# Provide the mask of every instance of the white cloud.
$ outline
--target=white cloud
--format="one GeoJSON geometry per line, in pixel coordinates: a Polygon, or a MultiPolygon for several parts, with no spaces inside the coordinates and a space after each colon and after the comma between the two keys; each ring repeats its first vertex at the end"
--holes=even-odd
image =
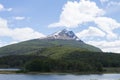
{"type": "Polygon", "coordinates": [[[5,8],[1,3],[0,5],[0,11],[12,11],[12,8],[5,8]]]}
{"type": "Polygon", "coordinates": [[[0,18],[0,29],[5,28],[7,28],[7,20],[0,18]]]}
{"type": "Polygon", "coordinates": [[[0,18],[0,36],[2,36],[6,37],[4,36],[12,38],[14,40],[18,41],[22,41],[30,39],[40,38],[46,36],[44,35],[43,34],[36,31],[31,28],[27,27],[21,28],[16,28],[12,29],[8,27],[7,22],[7,20],[0,18]]]}
{"type": "Polygon", "coordinates": [[[7,45],[7,43],[6,42],[0,41],[0,47],[7,45]]]}
{"type": "Polygon", "coordinates": [[[76,35],[80,38],[93,37],[104,37],[105,35],[105,33],[99,29],[95,27],[89,27],[89,28],[78,33],[76,35]]]}
{"type": "Polygon", "coordinates": [[[110,41],[112,42],[106,41],[98,41],[100,42],[96,41],[89,41],[86,43],[91,44],[102,49],[104,52],[115,52],[120,53],[120,40],[116,40],[114,41],[110,41]]]}
{"type": "Polygon", "coordinates": [[[0,40],[0,47],[1,47],[5,46],[9,44],[9,45],[12,44],[18,43],[18,41],[7,42],[0,40]]]}
{"type": "Polygon", "coordinates": [[[113,39],[111,38],[116,39],[118,38],[117,34],[114,33],[113,30],[119,28],[120,28],[120,23],[115,20],[111,18],[105,17],[97,17],[95,20],[95,22],[99,28],[100,28],[105,32],[107,33],[107,38],[109,39],[113,39]]]}
{"type": "Polygon", "coordinates": [[[120,9],[119,11],[120,7],[120,1],[114,0],[113,1],[109,1],[106,6],[105,10],[107,11],[107,14],[111,15],[115,14],[114,15],[119,13],[120,9]]]}
{"type": "Polygon", "coordinates": [[[120,2],[110,1],[107,5],[107,7],[116,6],[120,6],[120,2]]]}
{"type": "Polygon", "coordinates": [[[100,0],[101,3],[105,3],[110,1],[109,0],[100,0]]]}
{"type": "Polygon", "coordinates": [[[10,36],[15,40],[19,40],[20,41],[32,39],[44,37],[46,35],[43,35],[43,34],[33,30],[34,29],[28,28],[30,27],[27,27],[23,28],[16,28],[12,30],[11,31],[11,35],[10,36]]]}
{"type": "Polygon", "coordinates": [[[12,11],[14,9],[12,8],[8,8],[7,11],[12,11]]]}
{"type": "Polygon", "coordinates": [[[1,40],[0,43],[0,47],[4,46],[4,44],[1,40]]]}
{"type": "Polygon", "coordinates": [[[4,7],[1,3],[0,6],[0,11],[4,10],[4,7]]]}
{"type": "Polygon", "coordinates": [[[9,35],[9,31],[10,31],[7,24],[7,20],[0,18],[0,36],[5,36],[9,35]]]}
{"type": "Polygon", "coordinates": [[[82,0],[78,2],[77,1],[71,2],[73,1],[69,1],[64,5],[62,13],[61,13],[59,22],[55,23],[49,25],[49,27],[65,27],[63,26],[70,28],[78,27],[79,25],[84,23],[93,21],[95,17],[102,15],[105,13],[104,10],[100,9],[96,4],[97,3],[87,0],[82,0]]]}
{"type": "Polygon", "coordinates": [[[26,18],[22,16],[18,16],[13,18],[16,20],[24,20],[26,18]]]}

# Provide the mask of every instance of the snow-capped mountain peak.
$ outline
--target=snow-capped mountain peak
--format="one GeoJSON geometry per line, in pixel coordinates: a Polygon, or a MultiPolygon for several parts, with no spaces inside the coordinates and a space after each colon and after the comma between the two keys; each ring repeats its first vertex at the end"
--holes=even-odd
{"type": "Polygon", "coordinates": [[[75,34],[73,31],[68,31],[70,30],[63,29],[63,30],[56,32],[55,33],[48,36],[47,37],[47,38],[52,39],[59,39],[72,40],[79,40],[79,39],[75,34]]]}

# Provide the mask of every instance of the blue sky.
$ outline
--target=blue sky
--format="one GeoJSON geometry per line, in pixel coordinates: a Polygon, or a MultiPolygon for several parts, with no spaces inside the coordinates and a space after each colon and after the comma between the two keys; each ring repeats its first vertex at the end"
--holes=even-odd
{"type": "Polygon", "coordinates": [[[120,14],[120,9],[119,11],[120,5],[120,1],[118,0],[0,0],[0,47],[10,44],[27,40],[37,38],[43,37],[57,31],[61,30],[65,28],[71,30],[75,32],[77,36],[85,42],[98,47],[107,52],[115,52],[120,53],[120,14]]]}

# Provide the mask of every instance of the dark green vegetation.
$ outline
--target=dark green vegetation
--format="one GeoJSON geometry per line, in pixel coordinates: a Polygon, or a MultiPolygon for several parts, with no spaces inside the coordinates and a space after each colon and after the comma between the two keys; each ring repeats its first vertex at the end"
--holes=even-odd
{"type": "MultiPolygon", "coordinates": [[[[100,72],[105,71],[104,68],[104,67],[109,68],[109,67],[113,67],[115,68],[120,67],[120,55],[118,54],[108,53],[104,53],[90,52],[92,53],[87,52],[83,52],[76,50],[75,51],[68,53],[61,57],[56,59],[55,57],[55,59],[51,58],[48,56],[49,57],[37,56],[21,55],[15,55],[5,56],[0,58],[0,67],[15,68],[20,68],[24,69],[28,71],[33,71],[37,72],[35,71],[44,72],[100,72]]],[[[110,73],[110,70],[106,70],[109,71],[110,73]]]]}
{"type": "Polygon", "coordinates": [[[108,67],[103,69],[107,71],[104,72],[109,73],[120,73],[120,67],[108,67]]]}
{"type": "Polygon", "coordinates": [[[50,39],[52,40],[44,39],[40,39],[42,40],[37,39],[36,40],[32,40],[23,42],[16,44],[11,45],[0,48],[0,67],[3,68],[21,68],[26,71],[30,71],[49,72],[100,72],[105,71],[104,68],[105,66],[106,68],[113,67],[120,67],[120,55],[118,54],[108,53],[104,53],[99,49],[93,46],[86,44],[85,43],[81,41],[69,40],[56,40],[50,39]]]}
{"type": "Polygon", "coordinates": [[[36,56],[26,55],[28,56],[24,55],[9,55],[11,56],[6,56],[0,57],[0,68],[23,68],[25,64],[26,63],[35,59],[42,59],[40,60],[45,59],[47,58],[43,56],[36,56]]]}
{"type": "Polygon", "coordinates": [[[34,60],[30,62],[25,65],[25,70],[31,71],[35,72],[33,71],[47,72],[84,72],[88,71],[86,72],[91,71],[102,71],[102,70],[100,67],[99,69],[90,65],[86,63],[84,63],[80,61],[65,60],[61,60],[47,59],[43,60],[37,59],[35,60],[34,60]]]}

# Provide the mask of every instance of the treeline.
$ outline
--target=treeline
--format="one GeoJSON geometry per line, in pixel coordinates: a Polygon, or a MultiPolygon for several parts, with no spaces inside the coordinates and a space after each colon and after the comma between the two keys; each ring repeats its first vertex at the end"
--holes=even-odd
{"type": "Polygon", "coordinates": [[[102,66],[98,64],[96,65],[94,65],[87,63],[79,61],[67,60],[56,60],[48,58],[48,59],[43,60],[39,59],[36,59],[27,63],[25,66],[25,71],[40,72],[102,72],[103,70],[102,66]]]}
{"type": "Polygon", "coordinates": [[[73,51],[68,54],[64,54],[64,57],[63,55],[62,59],[67,60],[72,60],[83,61],[87,63],[93,64],[98,63],[104,67],[120,67],[120,54],[110,53],[96,52],[82,52],[78,50],[74,51],[73,51]]]}
{"type": "MultiPolygon", "coordinates": [[[[27,55],[12,55],[0,57],[0,68],[20,68],[25,70],[26,71],[31,71],[48,72],[99,72],[103,71],[103,68],[106,67],[120,67],[120,54],[109,53],[105,53],[99,52],[100,53],[94,52],[82,52],[78,50],[73,50],[75,51],[71,51],[68,53],[64,54],[63,53],[61,57],[59,57],[55,58],[55,56],[53,57],[49,56],[27,55]]],[[[51,53],[50,51],[49,53],[51,53]]]]}
{"type": "Polygon", "coordinates": [[[81,61],[74,60],[70,60],[56,59],[52,59],[48,57],[41,56],[37,56],[23,55],[12,55],[8,56],[5,56],[0,58],[0,68],[20,68],[24,70],[25,71],[33,71],[37,72],[35,71],[42,72],[96,72],[100,71],[99,72],[103,70],[101,65],[97,64],[98,63],[91,64],[81,61]],[[96,64],[98,65],[95,65],[96,64]]]}
{"type": "Polygon", "coordinates": [[[0,57],[0,68],[23,68],[26,63],[35,59],[42,59],[40,60],[47,58],[43,56],[38,56],[24,55],[8,55],[10,56],[6,56],[0,57]]]}

